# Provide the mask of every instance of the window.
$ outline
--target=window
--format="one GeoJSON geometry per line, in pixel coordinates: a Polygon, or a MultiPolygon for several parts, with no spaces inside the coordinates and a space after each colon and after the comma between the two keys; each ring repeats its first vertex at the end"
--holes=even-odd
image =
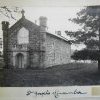
{"type": "Polygon", "coordinates": [[[29,42],[29,32],[26,28],[22,27],[24,28],[21,28],[18,32],[17,36],[18,44],[28,44],[29,42]]]}

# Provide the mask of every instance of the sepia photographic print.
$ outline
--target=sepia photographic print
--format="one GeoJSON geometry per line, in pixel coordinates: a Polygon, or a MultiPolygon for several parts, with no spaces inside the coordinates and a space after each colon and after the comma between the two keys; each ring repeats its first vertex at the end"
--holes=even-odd
{"type": "Polygon", "coordinates": [[[96,85],[100,85],[100,29],[100,6],[93,6],[71,7],[16,7],[10,7],[4,5],[0,7],[0,24],[1,22],[0,29],[0,87],[29,87],[64,86],[79,86],[96,85]]]}

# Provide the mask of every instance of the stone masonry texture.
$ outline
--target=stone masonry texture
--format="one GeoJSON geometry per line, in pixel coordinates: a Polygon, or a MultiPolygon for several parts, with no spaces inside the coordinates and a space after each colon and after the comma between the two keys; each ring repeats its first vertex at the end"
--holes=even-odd
{"type": "MultiPolygon", "coordinates": [[[[59,38],[55,36],[51,35],[45,31],[46,26],[39,26],[31,22],[25,18],[22,18],[14,24],[11,28],[10,27],[8,32],[8,29],[3,30],[3,33],[5,34],[6,32],[7,36],[7,37],[4,36],[5,41],[7,38],[8,42],[7,45],[5,42],[4,46],[7,50],[5,55],[9,55],[7,57],[8,61],[8,65],[11,67],[16,68],[16,58],[17,54],[22,54],[24,57],[23,64],[24,62],[24,68],[30,68],[28,67],[35,68],[41,68],[52,67],[50,66],[65,64],[70,63],[71,49],[71,45],[66,39],[66,41],[61,38],[59,38]],[[19,30],[23,27],[29,31],[29,43],[27,44],[26,45],[27,48],[25,49],[21,49],[19,43],[18,45],[17,35],[19,30]],[[19,46],[17,47],[15,49],[15,46],[19,46]]],[[[22,46],[25,46],[25,44],[22,44],[22,46]]],[[[5,27],[4,25],[3,27],[5,27]]]]}
{"type": "Polygon", "coordinates": [[[61,39],[56,38],[51,35],[47,34],[46,39],[46,47],[45,60],[45,64],[47,67],[56,65],[60,65],[70,63],[71,48],[71,45],[65,41],[64,41],[61,39]]]}

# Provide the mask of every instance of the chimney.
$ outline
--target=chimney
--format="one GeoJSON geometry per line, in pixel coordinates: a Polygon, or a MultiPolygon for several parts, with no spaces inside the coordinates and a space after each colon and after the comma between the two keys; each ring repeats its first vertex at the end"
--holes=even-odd
{"type": "Polygon", "coordinates": [[[35,20],[35,24],[37,24],[37,20],[35,20]]]}
{"type": "Polygon", "coordinates": [[[41,31],[46,31],[47,27],[47,18],[42,16],[39,18],[40,23],[41,31]]]}
{"type": "Polygon", "coordinates": [[[9,22],[5,21],[2,22],[3,38],[3,54],[5,65],[5,67],[9,68],[8,67],[8,34],[9,26],[9,22]]]}
{"type": "Polygon", "coordinates": [[[60,36],[61,36],[61,31],[56,31],[56,34],[60,36]]]}

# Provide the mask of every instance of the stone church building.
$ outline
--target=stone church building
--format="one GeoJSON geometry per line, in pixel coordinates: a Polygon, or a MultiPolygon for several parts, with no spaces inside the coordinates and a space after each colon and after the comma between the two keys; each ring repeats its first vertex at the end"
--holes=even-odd
{"type": "Polygon", "coordinates": [[[9,67],[18,68],[38,68],[44,68],[56,65],[58,65],[70,63],[71,49],[71,45],[70,41],[69,41],[65,38],[60,35],[55,35],[48,32],[47,31],[47,18],[42,16],[39,20],[40,21],[40,25],[38,25],[26,19],[24,15],[24,11],[22,11],[22,18],[17,21],[14,25],[9,28],[9,22],[5,21],[2,22],[3,38],[3,44],[4,51],[3,49],[5,65],[6,66],[9,68],[9,67]]]}

